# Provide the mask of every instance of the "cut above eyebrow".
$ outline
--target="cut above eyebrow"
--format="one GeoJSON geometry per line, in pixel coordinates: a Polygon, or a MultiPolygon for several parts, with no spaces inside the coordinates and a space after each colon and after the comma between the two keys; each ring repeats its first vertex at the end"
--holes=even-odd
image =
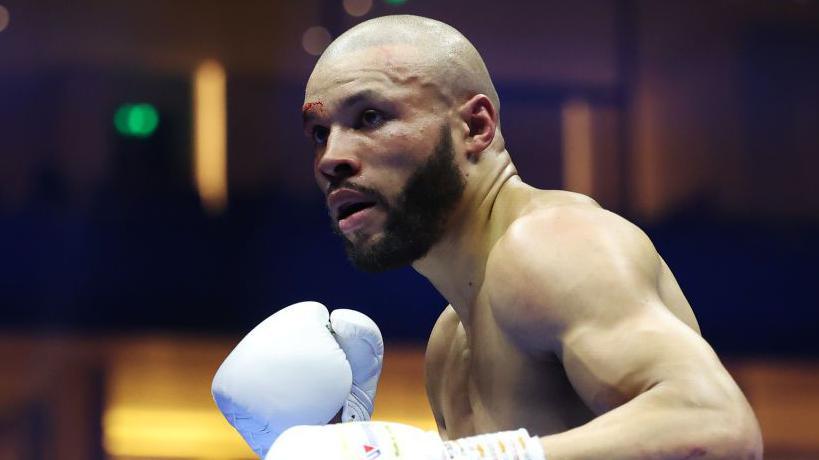
{"type": "MultiPolygon", "coordinates": [[[[379,95],[379,93],[371,89],[365,89],[359,91],[344,98],[339,105],[342,109],[345,109],[356,105],[363,101],[377,99],[379,95]]],[[[321,103],[308,103],[304,105],[308,108],[303,110],[303,123],[306,124],[313,121],[317,118],[315,106],[321,103]]]]}

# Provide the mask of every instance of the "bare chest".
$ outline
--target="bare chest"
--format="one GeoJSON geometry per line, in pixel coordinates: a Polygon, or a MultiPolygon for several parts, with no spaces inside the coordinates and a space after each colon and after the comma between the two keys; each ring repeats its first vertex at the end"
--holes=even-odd
{"type": "Polygon", "coordinates": [[[439,423],[450,439],[482,433],[526,427],[533,434],[543,435],[563,431],[591,420],[592,415],[572,388],[559,361],[553,356],[534,358],[516,348],[491,321],[476,322],[469,335],[460,322],[452,335],[448,348],[440,358],[442,364],[427,375],[430,400],[439,423]]]}

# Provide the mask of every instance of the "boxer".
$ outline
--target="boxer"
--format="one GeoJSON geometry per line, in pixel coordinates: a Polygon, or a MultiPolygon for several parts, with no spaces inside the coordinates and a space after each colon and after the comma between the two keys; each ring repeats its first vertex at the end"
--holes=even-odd
{"type": "Polygon", "coordinates": [[[762,443],[758,423],[745,397],[700,333],[694,314],[670,270],[641,229],[601,207],[589,197],[564,191],[537,189],[520,180],[500,129],[500,102],[482,58],[469,41],[454,28],[434,20],[412,16],[386,16],[362,23],[338,37],[320,57],[307,83],[303,113],[305,133],[313,144],[315,180],[325,195],[333,229],[341,236],[351,262],[361,270],[378,271],[409,265],[428,279],[449,302],[431,332],[426,354],[427,392],[438,428],[438,435],[395,423],[359,422],[291,427],[278,436],[265,458],[271,460],[308,459],[626,459],[762,459],[762,443]]]}

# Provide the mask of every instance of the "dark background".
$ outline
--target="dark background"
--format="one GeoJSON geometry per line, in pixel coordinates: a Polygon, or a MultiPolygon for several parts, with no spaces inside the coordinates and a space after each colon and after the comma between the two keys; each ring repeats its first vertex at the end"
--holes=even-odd
{"type": "Polygon", "coordinates": [[[463,31],[483,53],[501,95],[504,133],[523,180],[542,188],[571,188],[563,173],[561,109],[567,101],[580,98],[611,122],[595,141],[608,156],[599,161],[595,185],[585,192],[645,228],[674,272],[698,315],[705,336],[724,354],[814,355],[819,351],[817,283],[819,200],[816,182],[819,148],[819,3],[815,1],[601,1],[571,2],[411,1],[398,6],[377,2],[364,18],[352,18],[334,1],[5,1],[11,22],[0,35],[0,304],[3,328],[16,330],[233,332],[245,330],[280,307],[304,298],[359,309],[375,317],[389,338],[423,341],[445,302],[424,279],[409,269],[378,275],[359,274],[348,265],[336,237],[331,234],[319,192],[312,185],[310,149],[301,135],[299,111],[305,82],[315,58],[301,49],[301,33],[316,23],[337,34],[366,17],[401,12],[423,14],[447,21],[463,31]],[[191,176],[191,71],[205,57],[222,61],[228,76],[228,207],[220,214],[207,214],[201,205],[191,176]],[[151,102],[162,117],[157,133],[146,139],[132,140],[116,134],[111,118],[118,104],[135,101],[151,102]]]}
{"type": "Polygon", "coordinates": [[[433,429],[423,390],[423,345],[445,301],[411,268],[375,275],[358,272],[347,263],[339,240],[331,233],[322,197],[312,180],[312,154],[300,128],[304,86],[317,57],[306,52],[301,40],[308,27],[323,26],[334,37],[363,19],[396,12],[420,14],[448,22],[463,32],[482,53],[500,94],[504,136],[522,178],[536,187],[583,192],[644,228],[675,274],[699,320],[703,332],[747,396],[763,428],[767,459],[788,460],[818,459],[819,369],[819,267],[819,0],[586,0],[582,1],[376,0],[363,18],[347,15],[341,0],[0,0],[0,295],[0,459],[253,458],[217,412],[208,393],[213,372],[242,334],[284,305],[307,299],[366,312],[380,325],[388,344],[376,416],[433,429]],[[194,70],[207,59],[221,63],[227,76],[227,205],[219,211],[205,205],[194,182],[193,83],[194,70]],[[158,129],[148,138],[127,138],[114,130],[114,112],[127,103],[151,103],[160,114],[158,129]]]}

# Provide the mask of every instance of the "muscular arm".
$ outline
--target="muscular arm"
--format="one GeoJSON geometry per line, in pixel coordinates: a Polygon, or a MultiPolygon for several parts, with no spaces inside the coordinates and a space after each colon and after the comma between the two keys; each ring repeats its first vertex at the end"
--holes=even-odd
{"type": "Polygon", "coordinates": [[[704,339],[670,312],[658,294],[660,259],[647,237],[638,229],[617,216],[602,210],[558,209],[523,218],[514,224],[498,243],[488,266],[493,284],[491,302],[500,326],[520,347],[530,353],[555,353],[561,359],[573,387],[598,417],[584,425],[566,432],[541,438],[548,460],[603,459],[731,459],[754,460],[761,458],[761,441],[756,419],[741,392],[704,339]]]}

